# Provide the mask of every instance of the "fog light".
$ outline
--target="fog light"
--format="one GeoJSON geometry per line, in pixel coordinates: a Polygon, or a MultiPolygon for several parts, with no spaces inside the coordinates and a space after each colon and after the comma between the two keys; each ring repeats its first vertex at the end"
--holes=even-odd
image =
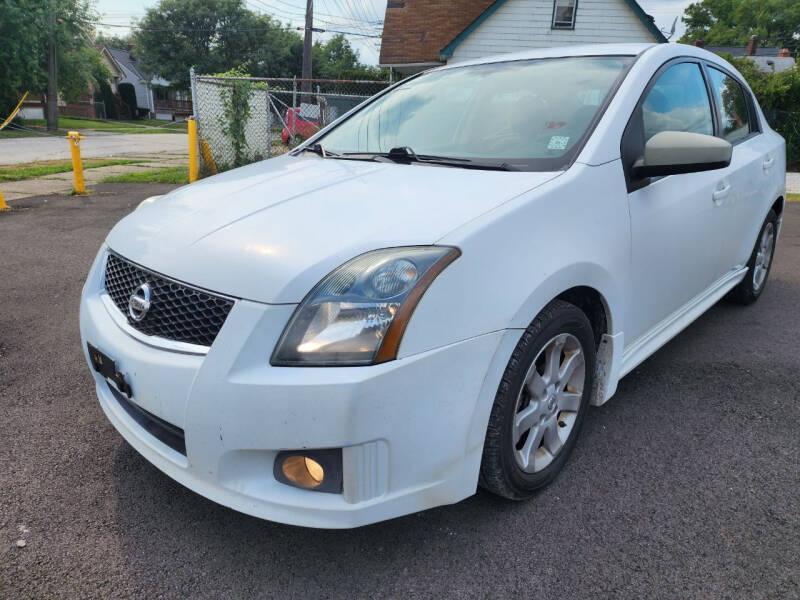
{"type": "Polygon", "coordinates": [[[315,492],[342,493],[343,485],[342,450],[337,448],[334,449],[318,449],[281,451],[276,456],[273,469],[273,474],[276,480],[287,485],[315,492]]]}
{"type": "Polygon", "coordinates": [[[284,460],[282,466],[283,473],[289,481],[300,487],[312,489],[319,486],[324,481],[324,469],[320,464],[311,458],[298,455],[293,455],[284,460]]]}

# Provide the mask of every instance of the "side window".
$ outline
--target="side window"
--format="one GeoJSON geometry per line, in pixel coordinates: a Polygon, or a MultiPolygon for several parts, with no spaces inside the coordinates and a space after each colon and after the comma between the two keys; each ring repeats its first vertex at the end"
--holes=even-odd
{"type": "Polygon", "coordinates": [[[552,29],[574,29],[577,4],[577,0],[554,0],[552,29]]]}
{"type": "Polygon", "coordinates": [[[697,63],[679,63],[666,70],[659,78],[648,94],[642,106],[644,137],[645,142],[658,133],[665,131],[674,131],[689,132],[713,135],[713,122],[710,102],[700,67],[697,63]]]}
{"type": "Polygon", "coordinates": [[[709,68],[708,70],[714,95],[719,108],[722,128],[721,134],[724,139],[730,142],[734,142],[748,135],[752,130],[750,121],[748,104],[741,85],[733,78],[714,68],[709,68]]]}

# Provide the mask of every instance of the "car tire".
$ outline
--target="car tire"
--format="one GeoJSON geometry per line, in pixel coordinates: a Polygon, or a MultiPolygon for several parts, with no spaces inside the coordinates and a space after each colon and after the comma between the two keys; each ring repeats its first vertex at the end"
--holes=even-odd
{"type": "Polygon", "coordinates": [[[586,413],[592,390],[596,357],[595,336],[587,316],[576,306],[561,300],[554,300],[543,309],[522,335],[505,370],[494,401],[487,429],[479,478],[479,486],[507,499],[521,500],[528,498],[537,490],[552,482],[564,465],[575,444],[586,413]]]}
{"type": "Polygon", "coordinates": [[[753,250],[747,264],[748,271],[740,283],[729,292],[728,297],[733,302],[744,305],[752,304],[759,298],[765,288],[773,260],[778,226],[778,217],[774,210],[770,210],[761,228],[753,250]]]}

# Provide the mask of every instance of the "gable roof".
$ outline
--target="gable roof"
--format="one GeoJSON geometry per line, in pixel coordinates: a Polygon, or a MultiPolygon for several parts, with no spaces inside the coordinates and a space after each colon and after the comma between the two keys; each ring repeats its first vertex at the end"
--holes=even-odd
{"type": "Polygon", "coordinates": [[[142,80],[146,80],[148,78],[137,68],[135,58],[131,55],[129,51],[119,48],[105,46],[105,49],[115,62],[121,67],[131,72],[136,77],[142,80]]]}
{"type": "MultiPolygon", "coordinates": [[[[380,57],[380,65],[429,65],[438,64],[452,54],[456,47],[508,0],[452,0],[448,2],[433,2],[429,0],[389,0],[386,9],[380,57]]],[[[656,26],[651,16],[645,13],[636,0],[624,0],[631,10],[642,22],[658,43],[669,41],[656,26]]]]}
{"type": "Polygon", "coordinates": [[[424,0],[389,0],[386,9],[380,55],[380,64],[393,65],[406,65],[419,64],[423,65],[440,64],[439,54],[456,36],[473,22],[493,4],[493,0],[452,0],[448,2],[424,0]]]}

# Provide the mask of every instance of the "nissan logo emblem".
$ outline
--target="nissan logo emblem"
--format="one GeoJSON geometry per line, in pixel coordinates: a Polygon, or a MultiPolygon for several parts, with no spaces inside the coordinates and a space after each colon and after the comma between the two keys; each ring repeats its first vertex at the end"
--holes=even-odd
{"type": "Polygon", "coordinates": [[[131,295],[129,300],[128,313],[133,322],[139,322],[143,320],[149,311],[151,304],[151,290],[149,284],[145,283],[137,288],[131,295]]]}

